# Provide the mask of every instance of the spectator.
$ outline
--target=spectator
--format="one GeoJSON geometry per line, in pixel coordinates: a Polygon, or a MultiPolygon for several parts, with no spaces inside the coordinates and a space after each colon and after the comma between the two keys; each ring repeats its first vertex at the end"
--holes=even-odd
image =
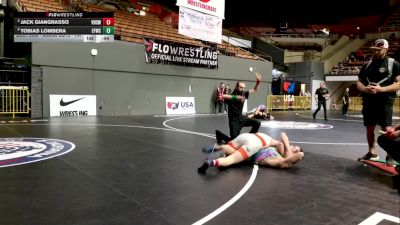
{"type": "MultiPolygon", "coordinates": [[[[225,86],[225,90],[224,94],[230,95],[232,92],[232,91],[229,84],[226,84],[225,86]]],[[[228,106],[226,102],[224,103],[225,105],[225,111],[229,110],[228,109],[228,106]]]]}
{"type": "MultiPolygon", "coordinates": [[[[395,160],[399,162],[400,162],[400,121],[399,123],[392,127],[387,129],[387,131],[382,135],[378,137],[378,144],[395,160]]],[[[400,170],[400,165],[399,168],[400,170]]]]}
{"type": "Polygon", "coordinates": [[[354,74],[358,75],[360,71],[360,69],[356,66],[354,66],[352,72],[352,74],[354,74]]]}
{"type": "Polygon", "coordinates": [[[224,98],[223,96],[225,92],[225,85],[222,81],[216,91],[216,104],[218,108],[217,112],[222,113],[223,113],[225,109],[224,104],[224,98]]]}
{"type": "MultiPolygon", "coordinates": [[[[386,133],[378,137],[378,143],[382,148],[384,150],[395,160],[400,163],[400,121],[399,123],[391,128],[387,129],[386,133]]],[[[394,176],[393,177],[394,185],[396,189],[397,187],[399,194],[400,192],[400,166],[396,166],[395,169],[396,170],[398,174],[394,176]]],[[[387,160],[387,164],[393,166],[390,161],[388,162],[387,160]]]]}
{"type": "Polygon", "coordinates": [[[365,59],[365,55],[363,51],[363,49],[362,51],[361,49],[356,52],[356,57],[357,61],[364,61],[365,59]]]}
{"type": "Polygon", "coordinates": [[[353,62],[356,61],[356,52],[352,52],[350,53],[349,62],[353,62]]]}
{"type": "Polygon", "coordinates": [[[342,98],[343,100],[342,116],[343,115],[348,116],[348,114],[347,113],[350,101],[349,88],[346,88],[342,98]]]}
{"type": "MultiPolygon", "coordinates": [[[[393,59],[387,56],[389,45],[388,41],[384,39],[378,39],[371,48],[373,52],[372,59],[363,66],[358,76],[357,87],[362,94],[363,104],[362,114],[363,114],[364,125],[366,128],[368,147],[368,153],[358,159],[360,160],[379,159],[375,148],[376,144],[375,135],[375,129],[376,125],[380,125],[382,130],[385,131],[392,125],[393,103],[396,91],[400,89],[400,64],[393,59]]],[[[386,159],[390,161],[390,157],[386,159]]]]}

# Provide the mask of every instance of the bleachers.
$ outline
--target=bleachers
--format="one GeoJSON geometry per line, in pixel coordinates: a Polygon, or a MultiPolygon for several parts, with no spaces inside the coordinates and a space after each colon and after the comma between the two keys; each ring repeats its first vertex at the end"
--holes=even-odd
{"type": "Polygon", "coordinates": [[[52,0],[39,0],[35,1],[27,0],[14,0],[22,6],[23,11],[28,12],[64,12],[66,11],[64,7],[57,3],[56,1],[52,0]]]}
{"type": "MultiPolygon", "coordinates": [[[[358,75],[359,71],[364,64],[372,57],[372,52],[370,48],[373,44],[375,40],[369,40],[362,46],[357,51],[353,52],[344,60],[333,67],[329,75],[358,75]],[[357,56],[357,52],[362,52],[362,56],[357,56]]],[[[396,55],[400,50],[400,40],[394,36],[393,36],[388,39],[389,45],[389,49],[387,53],[389,57],[395,58],[397,60],[398,56],[396,55]]]]}
{"type": "Polygon", "coordinates": [[[384,23],[379,29],[380,32],[396,31],[400,31],[400,7],[397,7],[393,12],[386,20],[384,23]]]}
{"type": "MultiPolygon", "coordinates": [[[[121,11],[114,11],[115,25],[115,34],[121,36],[121,40],[137,42],[138,43],[143,43],[142,37],[156,38],[159,39],[166,40],[195,45],[202,45],[201,41],[198,41],[179,34],[178,35],[177,30],[170,25],[162,22],[157,16],[148,13],[146,16],[139,16],[132,13],[125,12],[121,11]]],[[[90,12],[96,12],[113,11],[113,10],[94,5],[88,5],[82,4],[78,5],[85,11],[90,12]]]]}

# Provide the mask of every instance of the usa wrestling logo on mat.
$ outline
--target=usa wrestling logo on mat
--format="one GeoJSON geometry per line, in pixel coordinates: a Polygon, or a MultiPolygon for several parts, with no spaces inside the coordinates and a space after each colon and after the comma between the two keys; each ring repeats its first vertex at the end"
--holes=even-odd
{"type": "Polygon", "coordinates": [[[333,126],[328,124],[324,124],[312,123],[305,122],[285,121],[278,121],[272,120],[274,121],[262,121],[261,124],[262,127],[274,128],[287,129],[301,129],[305,130],[322,129],[329,129],[333,128],[333,126]]]}
{"type": "Polygon", "coordinates": [[[6,167],[35,162],[44,160],[59,156],[67,153],[71,151],[75,148],[75,144],[67,141],[55,139],[37,138],[0,138],[0,167],[6,167]]]}

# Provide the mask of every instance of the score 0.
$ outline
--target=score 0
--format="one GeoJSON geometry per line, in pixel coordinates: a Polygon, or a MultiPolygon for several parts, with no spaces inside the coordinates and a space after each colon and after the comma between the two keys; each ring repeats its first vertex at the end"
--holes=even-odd
{"type": "Polygon", "coordinates": [[[114,18],[103,18],[103,26],[114,26],[114,18]]]}

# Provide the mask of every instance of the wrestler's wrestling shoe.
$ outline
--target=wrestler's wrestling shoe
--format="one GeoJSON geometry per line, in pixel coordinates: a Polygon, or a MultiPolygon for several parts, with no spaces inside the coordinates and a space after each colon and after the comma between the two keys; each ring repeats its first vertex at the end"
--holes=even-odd
{"type": "Polygon", "coordinates": [[[215,148],[217,144],[211,144],[209,145],[208,145],[202,148],[202,151],[205,153],[211,153],[215,151],[215,148]]]}
{"type": "Polygon", "coordinates": [[[209,168],[210,164],[211,162],[212,164],[212,160],[210,163],[210,160],[206,160],[202,165],[202,166],[198,168],[198,173],[203,174],[205,174],[207,169],[209,168]]]}

